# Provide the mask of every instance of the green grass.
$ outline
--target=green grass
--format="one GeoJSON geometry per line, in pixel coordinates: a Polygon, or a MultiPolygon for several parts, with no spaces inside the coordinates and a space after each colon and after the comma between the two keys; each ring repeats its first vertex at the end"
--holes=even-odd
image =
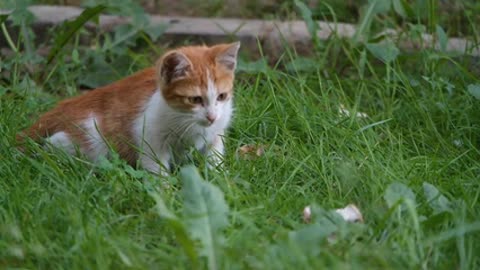
{"type": "MultiPolygon", "coordinates": [[[[276,71],[270,71],[246,81],[239,79],[236,90],[236,115],[228,137],[226,164],[227,173],[209,171],[207,180],[221,188],[230,207],[230,226],[225,233],[226,244],[223,268],[245,268],[268,269],[289,268],[296,264],[313,267],[352,268],[453,268],[472,269],[480,266],[478,251],[480,213],[478,207],[480,162],[479,143],[479,102],[463,91],[464,85],[460,84],[451,98],[444,91],[424,85],[415,88],[409,85],[401,66],[394,67],[396,81],[391,85],[382,79],[365,81],[344,79],[328,80],[317,75],[292,76],[276,71]],[[274,245],[282,246],[290,231],[305,227],[301,217],[302,207],[314,203],[330,209],[342,207],[349,203],[356,203],[364,213],[365,224],[360,231],[348,234],[332,246],[324,241],[317,243],[321,251],[317,256],[292,253],[293,259],[274,252],[274,245]],[[405,183],[416,195],[417,199],[412,212],[390,213],[383,197],[388,186],[394,182],[405,183]],[[423,182],[433,184],[454,204],[452,212],[434,215],[423,194],[423,182]],[[242,145],[252,143],[269,145],[264,156],[252,161],[236,157],[236,149],[242,145]],[[339,103],[368,113],[368,119],[338,116],[339,103]],[[471,225],[470,232],[461,230],[471,225]]],[[[95,166],[81,159],[35,148],[38,156],[27,157],[13,147],[13,134],[30,122],[26,115],[36,115],[47,108],[42,103],[51,102],[51,98],[43,98],[18,84],[10,87],[24,99],[5,94],[1,100],[1,125],[2,139],[0,176],[2,180],[0,189],[1,211],[0,263],[4,266],[32,268],[128,268],[188,268],[189,263],[172,232],[153,209],[154,201],[146,192],[148,184],[157,186],[169,207],[178,212],[182,201],[178,194],[181,187],[174,175],[169,181],[145,173],[138,178],[119,160],[95,166]],[[162,189],[165,182],[171,183],[168,189],[162,189]]]]}
{"type": "MultiPolygon", "coordinates": [[[[208,171],[200,164],[199,169],[207,183],[205,190],[220,189],[228,206],[228,224],[214,234],[223,239],[214,248],[219,269],[480,269],[480,109],[480,100],[473,95],[480,87],[475,71],[470,68],[472,59],[428,50],[415,53],[402,51],[399,56],[387,64],[382,63],[362,44],[356,45],[344,40],[333,39],[319,44],[317,54],[309,59],[287,53],[277,69],[252,64],[249,70],[241,63],[236,85],[235,114],[232,126],[227,135],[227,151],[224,171],[208,171]],[[343,207],[350,203],[356,204],[364,214],[365,224],[346,224],[324,211],[343,207]],[[246,144],[266,145],[265,155],[246,160],[237,154],[238,148],[246,144]],[[313,222],[307,225],[302,219],[302,210],[307,205],[315,205],[313,222]],[[350,117],[338,114],[341,103],[352,113],[350,117]],[[336,240],[330,244],[326,238],[330,229],[336,231],[336,240]],[[368,118],[356,118],[355,112],[367,112],[368,118]]],[[[118,158],[93,164],[80,157],[72,157],[54,149],[47,151],[34,144],[27,145],[35,154],[26,156],[15,148],[14,135],[65,96],[74,95],[86,76],[94,76],[95,72],[108,70],[112,78],[122,77],[154,62],[152,50],[134,51],[130,45],[103,51],[98,47],[92,50],[75,43],[56,57],[56,62],[40,70],[51,76],[39,76],[27,73],[26,63],[40,63],[20,53],[0,63],[0,269],[203,269],[208,267],[207,259],[201,255],[198,262],[192,261],[186,250],[190,245],[198,256],[206,249],[199,244],[182,241],[179,228],[187,228],[187,238],[192,238],[187,211],[192,207],[184,197],[189,188],[178,174],[162,178],[128,166],[118,158]],[[178,217],[177,228],[157,206],[157,197],[164,201],[166,207],[178,217]],[[81,59],[67,59],[75,49],[82,55],[81,59]]],[[[216,205],[221,204],[221,194],[207,192],[205,196],[216,205]]]]}

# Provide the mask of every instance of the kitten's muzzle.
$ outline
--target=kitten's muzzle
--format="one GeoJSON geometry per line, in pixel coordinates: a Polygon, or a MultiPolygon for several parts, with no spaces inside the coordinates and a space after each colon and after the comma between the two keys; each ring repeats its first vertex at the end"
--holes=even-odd
{"type": "Polygon", "coordinates": [[[207,114],[206,118],[210,125],[214,123],[217,118],[217,115],[213,114],[209,114],[211,113],[207,114]]]}

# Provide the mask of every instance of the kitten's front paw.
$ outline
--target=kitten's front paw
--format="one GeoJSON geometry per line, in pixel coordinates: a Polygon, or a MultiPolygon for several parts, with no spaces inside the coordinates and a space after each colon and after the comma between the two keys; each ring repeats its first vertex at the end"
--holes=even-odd
{"type": "Polygon", "coordinates": [[[217,155],[212,155],[208,157],[207,165],[209,169],[213,169],[219,167],[223,167],[223,158],[221,156],[217,155]]]}
{"type": "Polygon", "coordinates": [[[208,169],[212,170],[216,170],[220,172],[223,172],[228,174],[228,170],[226,168],[225,163],[223,157],[215,156],[211,156],[208,161],[207,164],[208,169]]]}
{"type": "Polygon", "coordinates": [[[169,172],[169,168],[164,166],[161,166],[160,164],[153,160],[150,160],[142,162],[142,167],[146,170],[150,172],[158,175],[163,177],[167,177],[170,175],[169,172]]]}
{"type": "Polygon", "coordinates": [[[163,177],[167,177],[170,176],[170,173],[165,170],[166,169],[162,169],[158,172],[157,173],[158,175],[163,177]]]}

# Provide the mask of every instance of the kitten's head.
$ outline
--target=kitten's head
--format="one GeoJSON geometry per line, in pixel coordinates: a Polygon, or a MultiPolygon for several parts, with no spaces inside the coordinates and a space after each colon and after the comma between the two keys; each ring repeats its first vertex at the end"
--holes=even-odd
{"type": "Polygon", "coordinates": [[[224,117],[229,117],[233,95],[233,89],[234,73],[237,61],[237,54],[240,46],[239,42],[228,44],[221,44],[210,47],[202,46],[190,46],[184,47],[167,52],[157,63],[157,68],[158,84],[164,98],[170,107],[180,112],[191,114],[198,123],[204,126],[210,126],[224,117]]]}

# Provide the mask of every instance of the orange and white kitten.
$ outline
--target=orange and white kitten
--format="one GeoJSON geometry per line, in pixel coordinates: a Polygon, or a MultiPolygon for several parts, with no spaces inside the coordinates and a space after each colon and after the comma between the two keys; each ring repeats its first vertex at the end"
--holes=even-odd
{"type": "Polygon", "coordinates": [[[158,61],[155,67],[148,68],[121,80],[89,92],[83,95],[62,101],[55,108],[41,116],[35,124],[17,136],[20,141],[26,136],[38,141],[44,140],[74,155],[78,150],[94,161],[100,156],[107,155],[111,146],[124,159],[132,165],[139,160],[142,167],[152,172],[161,173],[168,171],[172,162],[184,159],[189,149],[193,147],[207,154],[214,166],[219,164],[224,151],[223,136],[232,116],[232,106],[234,74],[240,43],[221,44],[210,47],[204,46],[187,46],[172,50],[164,54],[158,61]]]}

